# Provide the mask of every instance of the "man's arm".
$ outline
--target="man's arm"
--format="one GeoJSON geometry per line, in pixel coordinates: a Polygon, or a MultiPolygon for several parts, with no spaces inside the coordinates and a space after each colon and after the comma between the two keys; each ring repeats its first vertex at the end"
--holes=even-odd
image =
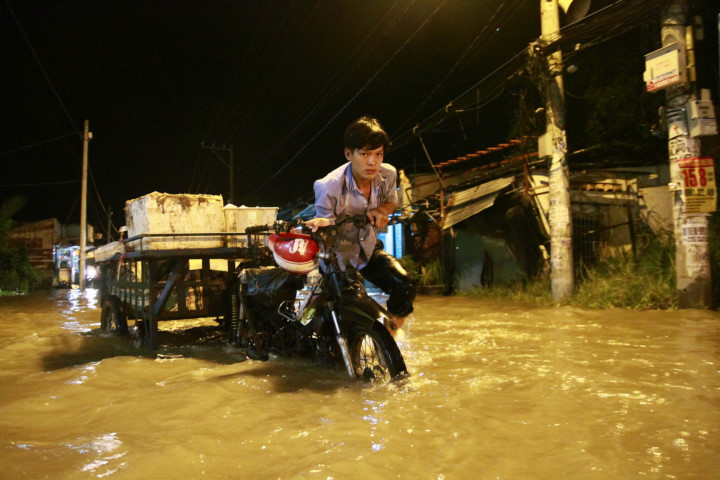
{"type": "Polygon", "coordinates": [[[367,212],[367,215],[372,225],[378,228],[383,228],[388,225],[390,220],[389,217],[396,209],[396,204],[391,202],[386,202],[372,209],[367,212]]]}
{"type": "Polygon", "coordinates": [[[391,164],[383,165],[383,187],[384,195],[379,199],[382,203],[378,206],[368,211],[367,215],[371,224],[378,228],[385,228],[389,223],[389,216],[396,210],[397,206],[396,181],[397,174],[395,169],[391,164]]]}
{"type": "Polygon", "coordinates": [[[326,178],[315,181],[313,187],[315,195],[315,203],[316,217],[327,218],[334,221],[336,217],[336,208],[338,200],[337,196],[339,195],[338,188],[334,183],[326,178]]]}
{"type": "Polygon", "coordinates": [[[318,227],[323,227],[328,226],[333,224],[333,221],[327,218],[321,217],[317,217],[312,219],[305,222],[306,225],[311,227],[313,232],[317,231],[318,227]]]}
{"type": "Polygon", "coordinates": [[[306,225],[310,226],[313,232],[317,231],[318,227],[333,225],[336,217],[335,208],[337,200],[329,191],[329,182],[322,180],[314,181],[315,202],[316,218],[307,221],[306,225]]]}

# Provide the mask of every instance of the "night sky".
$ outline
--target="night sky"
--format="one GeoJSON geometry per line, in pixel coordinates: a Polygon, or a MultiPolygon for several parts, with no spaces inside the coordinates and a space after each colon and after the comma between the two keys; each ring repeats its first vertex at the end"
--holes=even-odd
{"type": "MultiPolygon", "coordinates": [[[[124,201],[152,192],[221,194],[227,199],[228,168],[200,144],[234,147],[236,179],[235,204],[281,206],[312,193],[312,182],[343,161],[341,136],[346,124],[364,113],[378,117],[394,138],[440,108],[525,47],[540,34],[539,2],[522,0],[427,0],[135,1],[69,1],[5,0],[0,2],[1,62],[0,202],[14,195],[25,195],[28,204],[13,218],[26,222],[55,217],[62,223],[79,222],[83,122],[88,119],[93,136],[89,151],[91,173],[88,221],[103,229],[107,219],[99,203],[115,211],[114,224],[124,225],[124,201]]],[[[417,162],[415,148],[398,148],[386,160],[401,168],[417,162]]]]}

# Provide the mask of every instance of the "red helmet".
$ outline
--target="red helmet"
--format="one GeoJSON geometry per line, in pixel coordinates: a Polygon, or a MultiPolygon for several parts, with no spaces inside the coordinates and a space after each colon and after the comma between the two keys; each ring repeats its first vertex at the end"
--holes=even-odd
{"type": "Polygon", "coordinates": [[[318,244],[314,241],[310,235],[291,232],[272,233],[268,238],[268,246],[273,253],[274,258],[277,264],[286,271],[297,274],[306,274],[312,271],[318,263],[316,256],[319,250],[318,244]]]}

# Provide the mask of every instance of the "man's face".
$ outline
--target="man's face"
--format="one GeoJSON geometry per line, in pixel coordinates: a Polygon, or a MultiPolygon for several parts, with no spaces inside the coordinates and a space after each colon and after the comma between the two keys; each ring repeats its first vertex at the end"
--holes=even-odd
{"type": "Polygon", "coordinates": [[[345,153],[346,158],[351,162],[353,175],[356,181],[362,183],[372,180],[377,174],[383,161],[384,149],[384,145],[374,149],[367,147],[353,150],[346,148],[345,153]]]}

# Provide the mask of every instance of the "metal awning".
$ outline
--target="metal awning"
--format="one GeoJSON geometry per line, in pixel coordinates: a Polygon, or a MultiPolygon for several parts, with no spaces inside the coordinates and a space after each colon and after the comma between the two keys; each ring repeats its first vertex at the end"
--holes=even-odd
{"type": "Polygon", "coordinates": [[[501,178],[450,194],[447,199],[445,214],[442,224],[443,229],[449,228],[458,223],[476,214],[493,205],[500,191],[510,185],[514,180],[514,176],[501,178]]]}

